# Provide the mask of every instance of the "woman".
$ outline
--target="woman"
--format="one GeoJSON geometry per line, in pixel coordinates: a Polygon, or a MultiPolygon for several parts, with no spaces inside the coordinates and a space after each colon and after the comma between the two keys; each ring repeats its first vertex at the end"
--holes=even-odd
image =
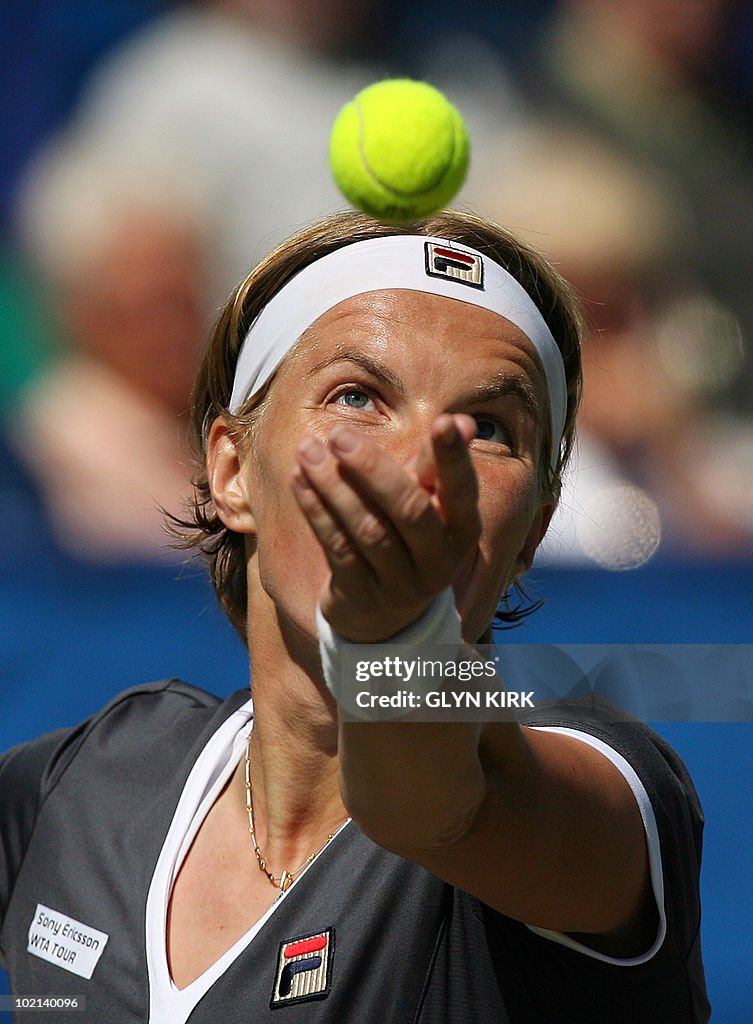
{"type": "Polygon", "coordinates": [[[351,721],[337,706],[348,683],[337,670],[347,642],[454,643],[484,639],[501,598],[528,569],[556,503],[560,475],[571,446],[579,386],[579,315],[570,291],[547,264],[500,229],[472,217],[449,212],[403,231],[357,215],[337,215],[289,240],[252,272],[222,312],[196,385],[194,423],[202,454],[190,540],[207,553],[218,597],[249,647],[254,691],[219,701],[176,680],[128,691],[86,724],[11,752],[0,765],[2,949],[18,991],[85,996],[87,1020],[164,1022],[253,1021],[279,1010],[290,1021],[699,1021],[708,1019],[697,934],[700,813],[692,786],[676,756],[637,722],[604,723],[578,705],[536,708],[525,723],[351,721]]]}

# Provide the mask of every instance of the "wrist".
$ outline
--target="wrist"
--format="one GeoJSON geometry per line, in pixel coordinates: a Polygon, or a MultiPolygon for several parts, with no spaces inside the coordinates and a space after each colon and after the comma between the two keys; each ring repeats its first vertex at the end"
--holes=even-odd
{"type": "MultiPolygon", "coordinates": [[[[453,589],[449,586],[437,596],[418,619],[405,628],[385,638],[383,642],[420,647],[451,644],[457,646],[461,644],[461,620],[455,607],[453,589]]],[[[343,678],[342,663],[343,650],[356,643],[344,637],[335,630],[323,614],[321,607],[317,605],[316,618],[322,667],[326,686],[339,705],[360,718],[372,718],[399,717],[403,712],[386,715],[382,712],[377,716],[354,709],[350,697],[353,690],[353,680],[343,678]]],[[[425,684],[431,690],[436,684],[429,678],[425,684]]]]}
{"type": "Polygon", "coordinates": [[[340,616],[334,609],[324,612],[320,603],[318,607],[332,631],[340,642],[356,644],[377,644],[385,642],[402,642],[401,637],[424,619],[437,602],[439,595],[413,608],[401,608],[382,612],[378,615],[366,613],[361,617],[355,616],[351,607],[340,616]]]}

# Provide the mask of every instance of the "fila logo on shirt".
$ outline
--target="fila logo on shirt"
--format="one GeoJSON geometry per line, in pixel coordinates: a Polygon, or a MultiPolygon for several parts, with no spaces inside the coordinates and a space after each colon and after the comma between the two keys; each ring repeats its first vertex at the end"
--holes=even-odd
{"type": "Polygon", "coordinates": [[[428,276],[455,280],[473,287],[484,289],[483,272],[483,261],[478,255],[469,253],[449,246],[431,242],[425,242],[425,268],[428,276]]]}
{"type": "Polygon", "coordinates": [[[285,940],[280,945],[275,981],[270,1006],[274,1008],[308,1000],[325,998],[330,991],[334,948],[334,928],[329,928],[319,932],[285,940]]]}

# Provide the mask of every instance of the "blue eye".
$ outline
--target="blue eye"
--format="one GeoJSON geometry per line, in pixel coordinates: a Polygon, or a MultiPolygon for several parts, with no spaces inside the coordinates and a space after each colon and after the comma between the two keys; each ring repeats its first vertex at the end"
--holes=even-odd
{"type": "Polygon", "coordinates": [[[369,404],[373,404],[371,399],[367,392],[359,388],[350,388],[336,396],[335,400],[335,404],[341,404],[357,410],[361,410],[366,409],[369,404]]]}
{"type": "Polygon", "coordinates": [[[476,436],[477,439],[503,444],[511,448],[513,448],[512,435],[509,429],[496,420],[481,416],[474,416],[477,425],[476,436]]]}

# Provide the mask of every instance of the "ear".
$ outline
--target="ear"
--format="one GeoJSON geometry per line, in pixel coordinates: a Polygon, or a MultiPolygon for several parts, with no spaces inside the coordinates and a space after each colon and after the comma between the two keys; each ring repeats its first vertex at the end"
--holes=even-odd
{"type": "Polygon", "coordinates": [[[220,519],[227,528],[237,533],[252,534],[256,532],[254,519],[248,497],[246,479],[243,470],[243,459],[238,442],[224,419],[220,416],[213,423],[210,429],[207,448],[207,476],[214,506],[220,519]]]}
{"type": "Polygon", "coordinates": [[[553,497],[543,501],[540,506],[521,550],[516,561],[516,578],[525,574],[531,566],[536,551],[547,531],[556,507],[556,502],[553,497]]]}

